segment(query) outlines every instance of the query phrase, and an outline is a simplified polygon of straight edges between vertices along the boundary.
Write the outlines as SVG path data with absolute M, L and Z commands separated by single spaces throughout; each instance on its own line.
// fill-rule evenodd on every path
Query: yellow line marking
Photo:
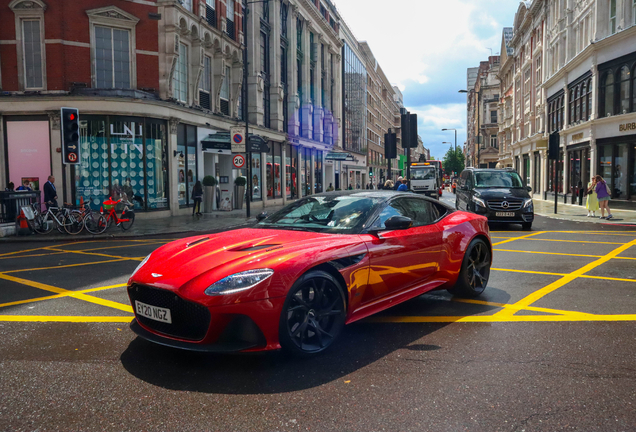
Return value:
M 143 259 L 128 257 L 116 256 L 105 254 L 91 252 L 79 251 L 70 251 L 50 248 L 49 250 L 60 251 L 68 253 L 84 255 L 98 256 L 110 258 L 115 258 L 121 260 L 131 260 L 140 261 Z
M 592 322 L 605 321 L 636 321 L 636 314 L 616 315 L 520 315 L 500 316 L 496 315 L 474 316 L 413 316 L 391 317 L 381 317 L 367 318 L 366 322 L 389 323 L 427 323 L 450 322 L 473 323 L 495 323 L 518 322 L 583 322 L 588 321 Z
M 84 294 L 79 293 L 45 284 L 11 276 L 0 272 L 0 278 L 39 289 L 60 294 L 65 294 L 70 297 L 85 301 L 120 310 L 131 313 L 133 312 L 132 308 L 133 307 L 116 302 L 102 299 Z
M 616 245 L 620 245 L 625 244 L 627 243 L 611 242 L 606 242 L 588 241 L 572 240 L 550 239 L 528 238 L 518 238 L 521 240 L 538 241 L 555 242 L 578 243 L 601 244 Z
M 0 315 L 0 322 L 65 322 L 88 323 L 92 322 L 107 323 L 129 323 L 135 317 L 131 316 L 42 316 L 8 315 Z
M 514 308 L 525 308 L 548 294 L 565 285 L 580 276 L 609 261 L 630 247 L 636 244 L 636 240 L 632 240 L 632 241 L 617 248 L 600 258 L 563 277 L 541 289 L 529 295 L 512 305 Z M 503 310 L 494 314 L 494 316 L 503 317 L 508 317 L 513 315 L 516 311 L 511 308 L 504 308 Z
M 544 231 L 539 231 L 533 233 L 518 237 L 514 237 L 500 242 L 494 243 L 493 242 L 492 246 L 495 246 L 511 242 L 517 240 L 525 239 L 526 238 L 537 235 L 545 233 Z
M 632 282 L 636 282 L 636 279 L 622 278 L 616 278 L 600 276 L 582 275 L 581 274 L 580 278 L 598 279 L 602 280 L 619 281 Z
M 115 288 L 124 287 L 128 285 L 124 283 L 125 284 L 119 284 L 82 290 L 78 291 L 70 291 L 67 293 L 60 294 L 49 296 L 41 297 L 18 301 L 0 304 L 0 308 L 4 307 L 31 303 L 48 300 L 56 299 L 70 296 L 71 293 L 78 294 L 82 294 L 110 289 Z
M 20 272 L 57 269 L 74 267 L 90 265 L 118 262 L 126 260 L 127 259 L 123 259 L 117 258 L 119 259 L 114 259 L 97 262 L 82 263 L 56 266 L 37 268 L 30 268 L 14 270 L 4 271 L 4 274 Z
M 636 258 L 632 257 L 615 257 L 613 259 L 631 260 L 636 260 Z
M 525 310 L 548 313 L 553 314 L 566 315 L 570 316 L 573 315 L 578 316 L 589 315 L 593 316 L 593 314 L 585 313 L 576 311 L 556 310 L 558 309 L 542 308 L 529 306 L 518 310 Z M 514 305 L 491 302 L 472 299 L 465 299 L 453 298 L 451 301 L 455 302 L 466 303 L 499 307 L 507 307 L 511 308 Z
M 54 253 L 38 254 L 23 255 L 3 256 L 5 257 L 0 256 L 0 260 L 8 259 L 23 258 L 32 257 L 36 257 L 47 256 L 64 254 L 66 252 L 52 252 Z
M 544 275 L 559 276 L 566 276 L 566 274 L 560 273 L 543 272 L 537 271 L 520 270 L 514 269 L 512 269 L 490 268 L 494 271 L 511 272 L 519 273 L 536 274 Z
M 588 255 L 580 254 L 558 253 L 553 252 L 533 251 L 515 250 L 501 249 L 493 249 L 494 251 L 509 252 L 521 253 L 538 254 L 559 255 L 566 256 L 587 257 L 594 258 L 600 258 L 603 256 L 599 255 Z
M 36 251 L 39 250 L 44 249 L 44 247 L 40 247 L 38 248 L 23 250 L 16 251 L 0 254 L 0 257 L 2 257 L 17 254 L 28 252 Z

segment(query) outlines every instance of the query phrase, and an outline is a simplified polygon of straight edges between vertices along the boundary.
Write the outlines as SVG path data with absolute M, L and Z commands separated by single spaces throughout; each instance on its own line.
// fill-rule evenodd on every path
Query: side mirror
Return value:
M 526 189 L 528 192 L 532 192 L 532 188 L 529 186 L 527 186 Z
M 401 216 L 391 216 L 385 223 L 386 230 L 403 230 L 407 229 L 411 227 L 413 223 L 411 219 L 407 217 Z
M 260 222 L 267 218 L 268 216 L 267 212 L 261 212 L 256 218 L 257 222 Z

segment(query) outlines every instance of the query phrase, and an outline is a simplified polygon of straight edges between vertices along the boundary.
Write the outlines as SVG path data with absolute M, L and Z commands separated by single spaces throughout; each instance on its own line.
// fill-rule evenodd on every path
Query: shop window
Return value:
M 323 170 L 322 157 L 323 151 L 316 151 L 314 166 L 314 178 L 315 192 L 320 194 L 323 190 L 322 177 Z
M 80 145 L 82 149 L 82 162 L 75 167 L 75 201 L 78 205 L 81 198 L 93 208 L 97 210 L 108 197 L 115 199 L 126 198 L 133 203 L 135 210 L 169 209 L 168 194 L 169 185 L 166 133 L 165 121 L 133 117 L 83 116 L 80 122 Z
M 188 206 L 192 205 L 192 200 L 191 195 L 193 187 L 197 180 L 197 156 L 196 127 L 191 125 L 179 124 L 177 128 L 177 135 L 178 181 L 177 185 L 179 206 Z
M 42 51 L 41 20 L 22 20 L 22 49 L 24 61 L 24 84 L 25 89 L 43 89 L 43 70 L 44 66 L 43 62 Z
M 267 195 L 268 199 L 281 198 L 281 143 L 271 143 L 271 147 L 270 152 L 267 156 L 267 165 L 266 169 L 267 177 Z
M 540 154 L 541 153 L 537 152 L 534 155 L 534 172 L 533 183 L 532 187 L 534 193 L 538 193 L 540 192 L 541 170 L 541 159 Z
M 598 172 L 609 185 L 612 190 L 612 157 L 613 145 L 605 145 L 603 146 L 598 146 L 599 160 L 599 168 Z
M 261 161 L 262 161 L 260 153 L 252 153 L 252 162 L 251 160 L 252 168 L 252 199 L 258 201 L 262 200 L 262 190 L 263 186 L 262 179 Z
M 175 69 L 173 79 L 173 94 L 175 99 L 181 102 L 187 103 L 188 97 L 188 46 L 180 42 L 179 47 L 179 55 Z
M 620 73 L 620 91 L 619 95 L 620 99 L 620 110 L 618 114 L 630 112 L 630 81 L 631 76 L 629 68 L 626 66 L 622 66 Z
M 288 145 L 286 152 L 286 190 L 287 198 L 297 198 L 297 193 L 296 189 L 297 185 L 297 178 L 298 156 L 298 148 L 292 145 Z
M 95 61 L 96 83 L 96 88 L 130 88 L 131 66 L 130 57 L 130 32 L 126 30 L 99 26 L 95 26 Z

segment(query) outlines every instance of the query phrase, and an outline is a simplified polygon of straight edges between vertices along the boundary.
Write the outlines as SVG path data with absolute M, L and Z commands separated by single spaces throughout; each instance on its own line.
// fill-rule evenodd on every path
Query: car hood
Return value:
M 495 199 L 499 198 L 503 199 L 510 198 L 515 198 L 526 199 L 531 198 L 528 192 L 525 188 L 499 188 L 485 189 L 475 188 L 475 196 L 485 199 Z
M 199 278 L 198 286 L 213 283 L 229 275 L 250 269 L 265 268 L 277 269 L 289 259 L 301 252 L 308 262 L 314 261 L 326 251 L 333 251 L 336 258 L 340 254 L 335 251 L 341 249 L 346 250 L 346 246 L 359 241 L 359 236 L 326 234 L 313 232 L 247 228 L 223 233 L 191 237 L 169 243 L 152 252 L 149 259 L 131 278 L 129 282 L 141 283 L 161 288 L 180 289 L 187 286 L 190 281 Z

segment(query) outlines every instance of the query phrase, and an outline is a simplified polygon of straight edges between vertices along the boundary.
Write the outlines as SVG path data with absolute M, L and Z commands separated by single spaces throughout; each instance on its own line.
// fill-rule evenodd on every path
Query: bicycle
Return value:
M 66 232 L 65 221 L 70 213 L 70 211 L 67 207 L 61 208 L 50 206 L 44 214 L 42 214 L 39 208 L 39 203 L 34 203 L 32 206 L 34 210 L 34 217 L 32 224 L 34 231 L 40 234 L 49 234 L 55 227 L 61 233 Z
M 85 227 L 87 231 L 92 234 L 98 234 L 96 227 L 99 225 L 99 220 L 100 218 L 104 219 L 105 224 L 105 219 L 102 215 L 94 214 L 89 204 L 87 205 L 76 209 L 71 210 L 67 217 L 64 220 L 64 227 L 67 233 L 71 235 L 78 235 Z
M 107 211 L 106 216 L 102 213 L 96 221 L 91 221 L 90 224 L 94 223 L 89 230 L 88 225 L 86 229 L 95 234 L 100 234 L 110 227 L 113 222 L 124 230 L 128 230 L 133 225 L 135 217 L 134 211 L 130 210 L 128 206 L 134 205 L 127 200 L 120 199 L 113 202 L 112 197 L 103 202 L 103 211 Z M 115 207 L 120 203 L 124 203 L 124 208 L 121 215 L 121 218 L 116 215 Z

